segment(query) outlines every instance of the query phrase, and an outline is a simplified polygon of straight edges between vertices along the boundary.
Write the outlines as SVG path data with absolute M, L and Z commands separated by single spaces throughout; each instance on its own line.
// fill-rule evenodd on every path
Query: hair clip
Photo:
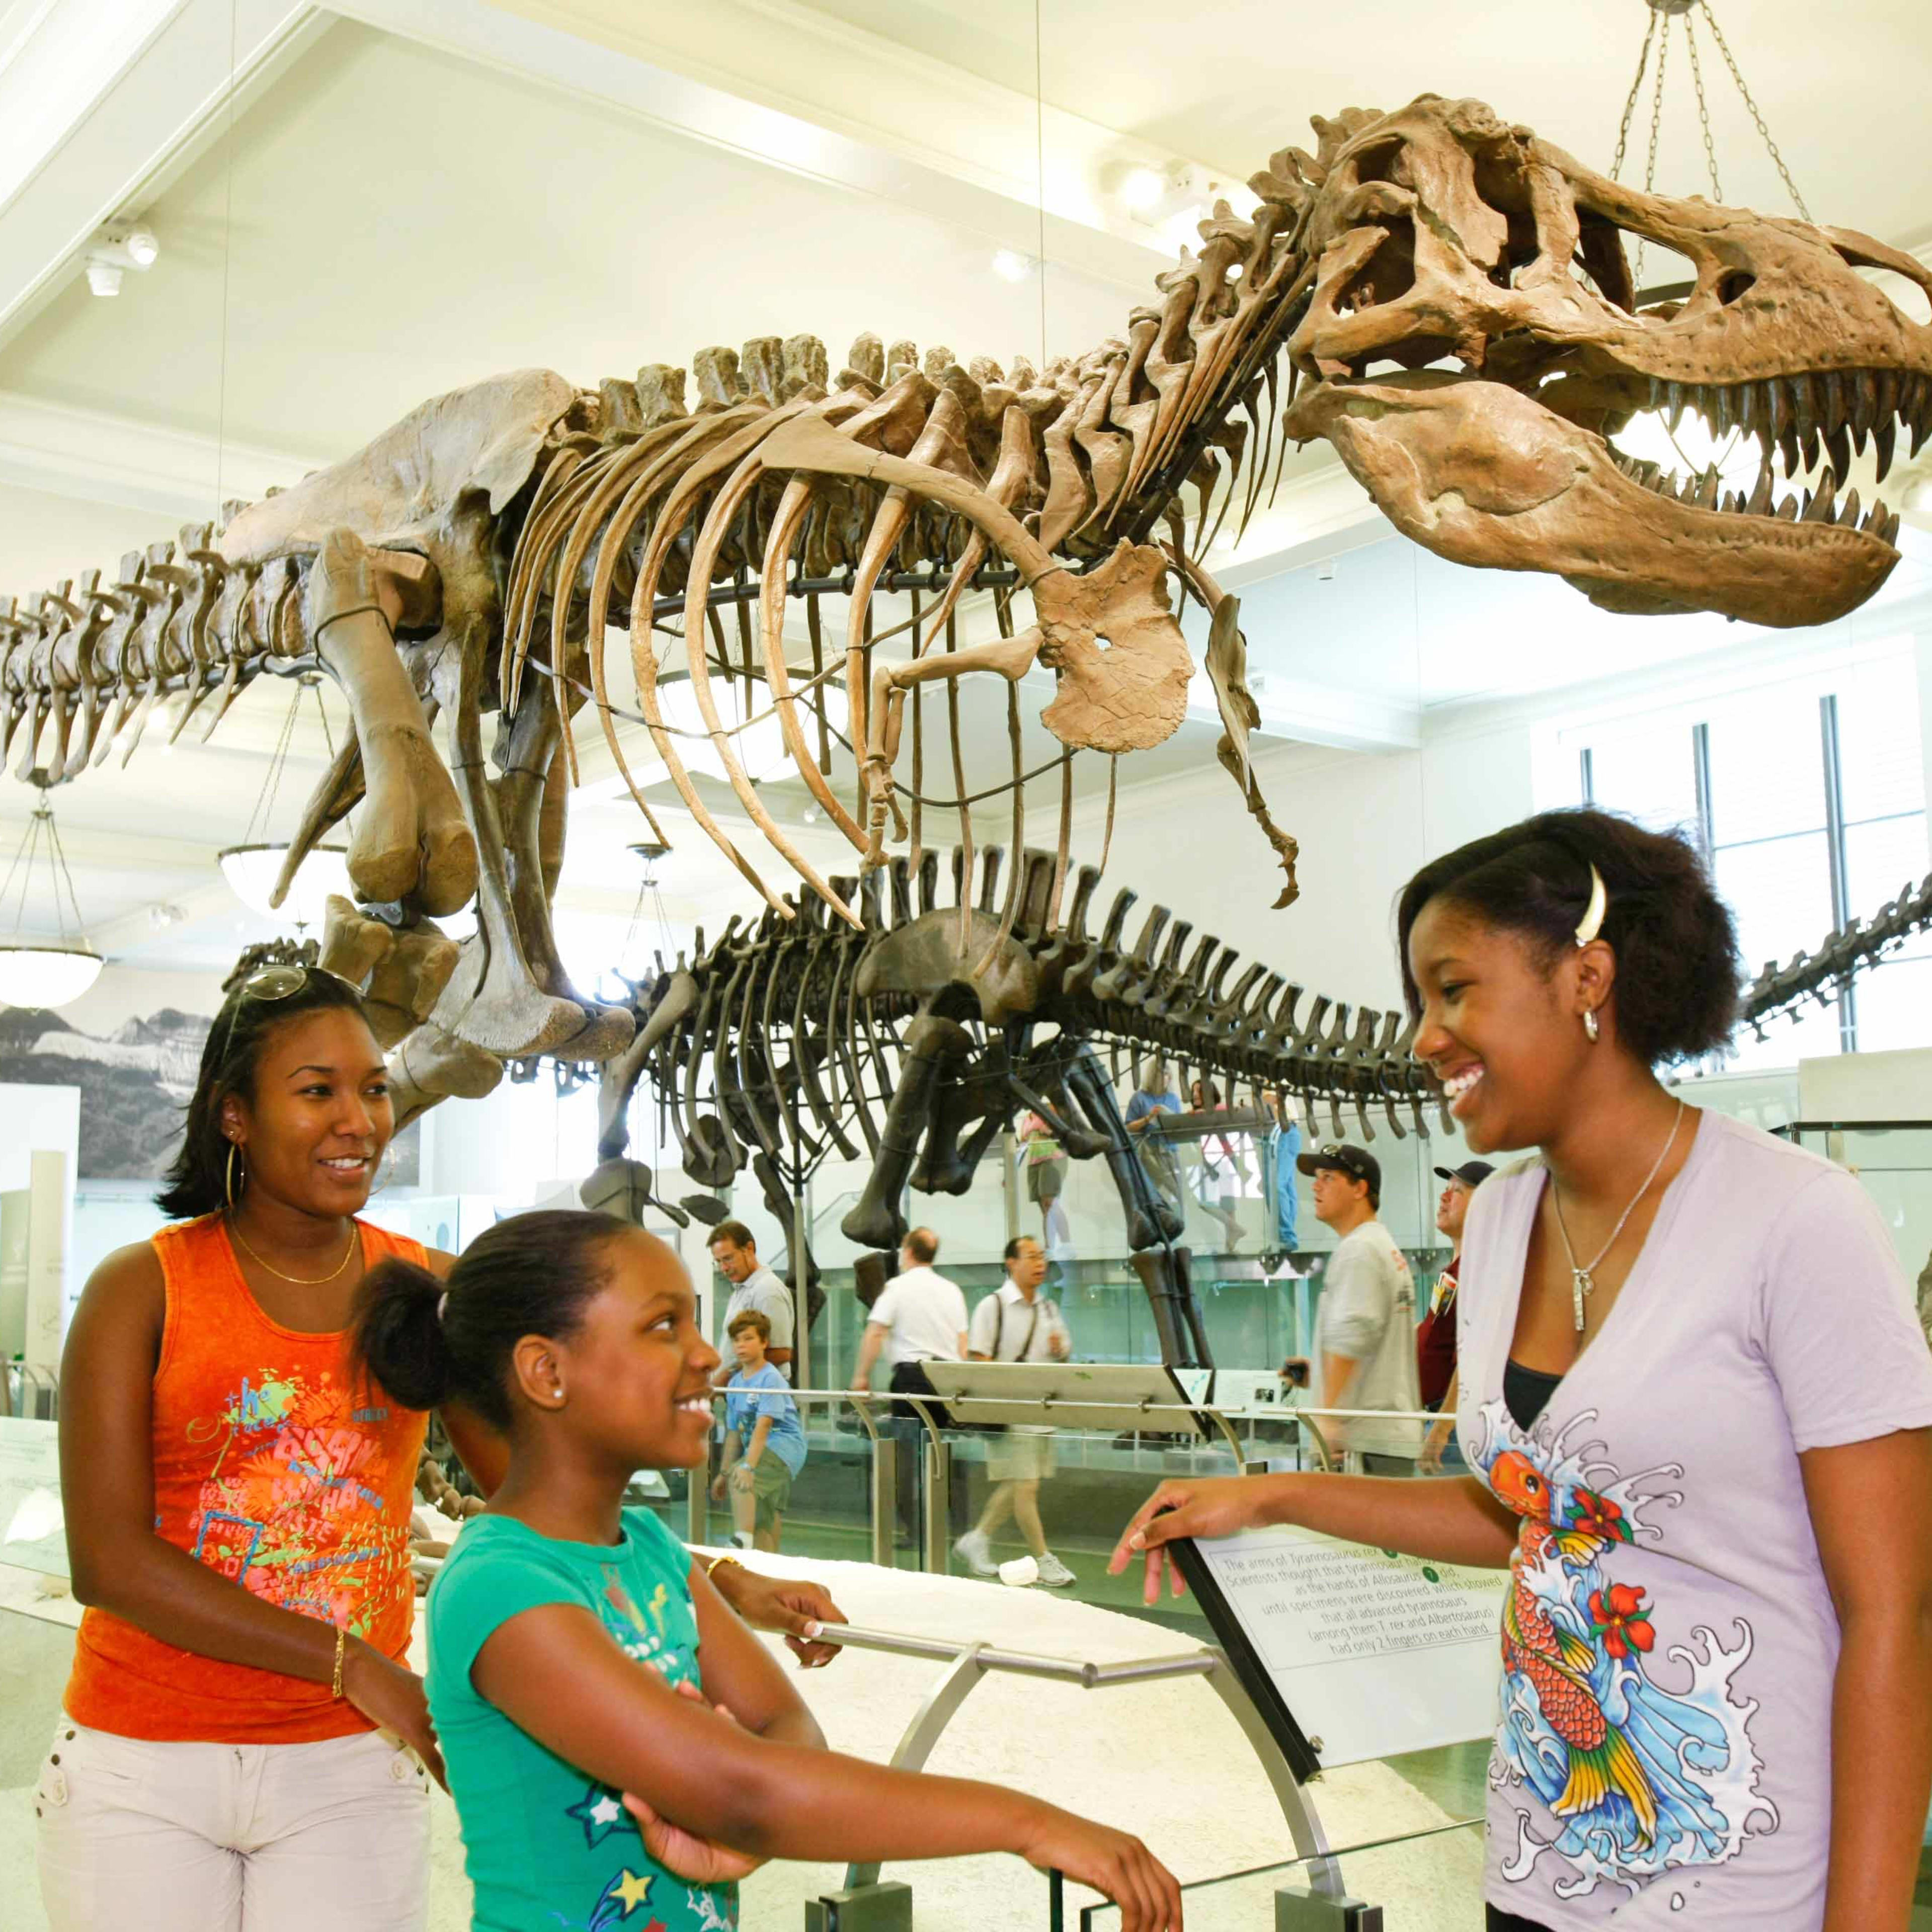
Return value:
M 1591 894 L 1586 912 L 1575 930 L 1575 942 L 1580 948 L 1588 945 L 1599 936 L 1607 909 L 1607 892 L 1600 874 L 1593 862 L 1591 866 Z

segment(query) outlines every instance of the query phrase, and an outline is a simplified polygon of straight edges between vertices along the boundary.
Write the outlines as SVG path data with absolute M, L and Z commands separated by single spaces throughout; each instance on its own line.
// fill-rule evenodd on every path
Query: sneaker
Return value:
M 1048 1588 L 1060 1588 L 1073 1585 L 1077 1580 L 1076 1574 L 1049 1551 L 1038 1558 L 1039 1582 Z
M 954 1546 L 955 1551 L 974 1575 L 986 1577 L 998 1576 L 998 1568 L 992 1557 L 988 1538 L 976 1529 L 968 1532 L 958 1538 Z

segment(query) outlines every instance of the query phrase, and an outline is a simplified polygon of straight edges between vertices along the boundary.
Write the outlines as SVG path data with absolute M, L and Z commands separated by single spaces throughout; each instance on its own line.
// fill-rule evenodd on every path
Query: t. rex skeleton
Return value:
M 900 1206 L 908 1182 L 922 1192 L 963 1194 L 1016 1107 L 1039 1112 L 1071 1158 L 1104 1157 L 1123 1202 L 1127 1244 L 1149 1293 L 1165 1360 L 1212 1365 L 1192 1290 L 1181 1218 L 1151 1180 L 1120 1117 L 1101 1050 L 1158 1054 L 1222 1086 L 1287 1093 L 1372 1140 L 1372 1112 L 1402 1138 L 1439 1090 L 1408 1050 L 1415 1027 L 1402 1016 L 1315 997 L 1226 946 L 1156 904 L 1130 942 L 1131 890 L 1118 892 L 1098 934 L 1086 926 L 1101 873 L 1083 865 L 1063 916 L 1064 868 L 1054 853 L 1029 850 L 1017 866 L 1017 912 L 1003 932 L 998 846 L 952 851 L 950 904 L 940 904 L 940 855 L 892 856 L 887 871 L 830 883 L 860 913 L 856 929 L 808 898 L 792 920 L 768 910 L 746 931 L 735 918 L 720 938 L 638 989 L 637 1038 L 601 1070 L 599 1169 L 586 1188 L 647 1200 L 649 1172 L 626 1159 L 632 1096 L 648 1080 L 690 1179 L 722 1189 L 749 1165 L 772 1213 L 792 1234 L 794 1289 L 809 1289 L 815 1271 L 794 1208 L 801 1180 L 829 1153 L 871 1162 L 866 1180 L 841 1231 L 868 1249 L 896 1249 L 907 1229 Z
M 1157 742 L 1179 723 L 1190 664 L 1168 580 L 1215 610 L 1209 666 L 1227 728 L 1220 752 L 1292 877 L 1293 842 L 1269 823 L 1246 753 L 1252 722 L 1234 611 L 1189 554 L 1184 492 L 1194 490 L 1197 550 L 1238 494 L 1245 518 L 1263 490 L 1273 440 L 1325 436 L 1400 530 L 1463 563 L 1557 573 L 1617 610 L 1711 610 L 1768 624 L 1822 622 L 1868 597 L 1896 562 L 1894 516 L 1835 494 L 1869 440 L 1882 472 L 1901 422 L 1917 446 L 1932 418 L 1932 334 L 1858 272 L 1882 267 L 1932 290 L 1920 264 L 1860 235 L 1624 188 L 1474 102 L 1424 96 L 1400 111 L 1317 119 L 1318 152 L 1284 148 L 1254 180 L 1252 217 L 1220 206 L 1120 338 L 1040 371 L 862 338 L 837 376 L 809 336 L 700 352 L 688 410 L 683 371 L 657 365 L 588 392 L 549 370 L 505 374 L 423 405 L 354 457 L 212 526 L 0 614 L 4 756 L 21 738 L 20 770 L 71 779 L 181 693 L 176 734 L 200 711 L 212 728 L 256 676 L 319 664 L 347 692 L 355 734 L 309 803 L 290 864 L 361 800 L 350 874 L 380 920 L 356 942 L 409 994 L 397 1071 L 409 1104 L 488 1089 L 506 1058 L 558 1050 L 590 1060 L 622 1050 L 631 1017 L 577 996 L 556 954 L 548 916 L 576 758 L 570 716 L 589 698 L 628 778 L 605 670 L 606 624 L 628 622 L 637 698 L 655 748 L 691 813 L 783 920 L 794 918 L 705 809 L 664 713 L 658 640 L 665 634 L 746 812 L 836 917 L 860 917 L 772 820 L 721 721 L 714 676 L 764 687 L 796 765 L 831 823 L 873 866 L 899 823 L 898 736 L 908 693 L 914 716 L 910 839 L 922 851 L 922 686 L 946 682 L 957 806 L 968 844 L 956 700 L 962 674 L 1050 669 L 1059 686 L 1045 722 L 1068 748 L 1114 754 Z M 1680 493 L 1617 454 L 1607 439 L 1643 408 L 1694 409 L 1765 444 L 1765 476 L 1748 498 L 1720 497 L 1715 473 Z M 1030 593 L 1034 622 L 1018 635 L 951 650 L 960 602 L 974 585 Z M 1624 248 L 1628 235 L 1676 250 L 1696 270 L 1688 298 L 1639 305 Z M 861 783 L 849 809 L 830 784 L 825 681 L 841 683 Z M 872 617 L 881 590 L 925 598 L 894 658 Z M 844 646 L 824 662 L 816 598 L 832 590 L 850 598 Z M 788 662 L 784 614 L 802 596 L 814 647 L 809 670 Z M 1794 476 L 1823 453 L 1833 476 L 1774 506 L 1773 458 Z M 458 956 L 432 923 L 476 895 L 480 928 Z M 482 720 L 494 708 L 502 720 L 489 776 Z M 1064 872 L 1071 770 L 1063 772 L 1059 867 Z M 715 614 L 738 608 L 738 662 Z M 1014 844 L 1024 843 L 1024 785 L 1013 783 Z M 451 738 L 446 766 L 430 736 L 440 712 Z

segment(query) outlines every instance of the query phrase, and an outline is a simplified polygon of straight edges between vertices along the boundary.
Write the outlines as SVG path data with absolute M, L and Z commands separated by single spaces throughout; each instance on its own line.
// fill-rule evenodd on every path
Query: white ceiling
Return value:
M 815 10 L 982 77 L 1030 90 L 1036 55 L 1046 101 L 1246 177 L 1274 148 L 1308 141 L 1308 116 L 1353 106 L 1393 108 L 1424 92 L 1478 98 L 1593 165 L 1608 168 L 1648 16 L 1645 0 L 1558 0 L 1535 7 L 1492 1 L 1446 10 L 1432 0 L 1359 0 L 1337 8 L 1284 7 L 1279 0 L 1222 0 L 1195 11 L 1133 0 L 818 0 Z M 1932 73 L 1932 24 L 1912 0 L 1837 0 L 1828 8 L 1795 6 L 1788 0 L 1719 0 L 1713 10 L 1786 162 L 1816 217 L 1909 246 L 1932 236 L 1932 210 L 1925 202 L 1922 105 Z M 1727 202 L 1789 212 L 1790 202 L 1708 38 L 1700 46 Z M 1702 143 L 1680 38 L 1668 68 L 1659 184 L 1688 194 L 1703 187 Z M 1631 149 L 1640 178 L 1650 109 L 1647 86 Z
M 1232 0 L 1191 21 L 1150 0 L 1042 0 L 1047 268 L 1016 285 L 991 272 L 992 249 L 1042 232 L 1008 177 L 1025 176 L 1034 52 L 1032 1 L 728 0 L 639 12 L 623 0 L 356 0 L 343 20 L 316 9 L 236 113 L 153 166 L 154 191 L 126 202 L 162 238 L 160 262 L 102 302 L 70 270 L 0 328 L 0 593 L 30 592 L 161 536 L 232 494 L 347 454 L 424 397 L 506 368 L 548 364 L 584 382 L 760 334 L 818 333 L 837 362 L 860 330 L 1000 356 L 1080 350 L 1118 328 L 1162 265 L 1151 240 L 1110 215 L 1091 228 L 1096 156 L 1173 154 L 1241 176 L 1305 131 L 1310 112 L 1471 91 L 1594 161 L 1606 160 L 1642 25 L 1640 0 L 1466 10 L 1453 21 L 1418 0 L 1352 7 L 1331 36 L 1269 0 Z M 1712 620 L 1611 620 L 1549 580 L 1465 572 L 1388 537 L 1356 488 L 1317 448 L 1290 464 L 1291 505 L 1216 566 L 1241 587 L 1264 712 L 1276 733 L 1338 745 L 1412 744 L 1430 707 L 1542 689 L 1729 647 L 1740 634 Z M 210 746 L 145 745 L 128 770 L 93 772 L 56 798 L 84 909 L 120 955 L 159 968 L 201 968 L 232 957 L 238 920 L 212 868 L 214 850 L 238 838 L 261 788 L 285 694 L 251 692 Z M 1815 211 L 1906 244 L 1930 236 L 1916 106 L 1932 74 L 1932 20 L 1886 0 L 1847 0 L 1828 20 L 1728 0 L 1722 20 Z M 604 942 L 627 920 L 638 874 L 625 847 L 645 830 L 629 801 L 594 785 L 575 815 L 564 900 Z M 747 895 L 678 814 L 661 880 L 676 918 L 716 920 Z M 1783 205 L 1729 83 L 1707 69 L 1730 199 Z M 683 122 L 605 82 L 654 33 L 649 52 L 703 92 Z M 1161 752 L 1127 762 L 1124 784 L 1211 766 L 1215 728 L 1202 715 Z M 968 717 L 990 783 L 1004 760 L 1004 705 L 990 690 L 969 698 Z M 850 858 L 803 818 L 802 788 L 772 784 L 771 808 L 824 866 Z M 1666 184 L 1697 186 L 1688 96 L 1676 95 Z M 304 729 L 284 788 L 280 831 L 321 764 L 316 734 Z M 0 0 L 0 80 L 9 41 L 48 0 Z M 1890 608 L 1932 587 L 1916 550 L 1889 586 Z M 0 790 L 0 847 L 11 847 L 28 801 Z M 151 934 L 147 908 L 179 904 L 186 922 Z M 838 128 L 847 148 L 811 145 L 798 128 Z M 1340 550 L 1332 579 L 1300 564 Z M 1028 762 L 1048 748 L 1030 724 Z M 610 769 L 592 746 L 586 778 Z

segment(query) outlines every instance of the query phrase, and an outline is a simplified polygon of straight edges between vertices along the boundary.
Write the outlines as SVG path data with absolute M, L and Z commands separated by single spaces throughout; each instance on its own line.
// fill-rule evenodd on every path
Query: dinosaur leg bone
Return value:
M 320 659 L 340 682 L 351 704 L 368 791 L 367 805 L 348 856 L 349 870 L 362 898 L 374 902 L 395 902 L 415 893 L 430 914 L 456 912 L 468 902 L 477 888 L 477 850 L 449 779 L 430 739 L 418 700 L 395 648 L 390 610 L 400 610 L 400 591 L 377 569 L 358 536 L 340 527 L 326 536 L 308 577 L 307 620 Z
M 894 1090 L 872 1167 L 860 1199 L 841 1222 L 842 1233 L 862 1246 L 885 1250 L 898 1245 L 906 1229 L 899 1204 L 932 1112 L 940 1080 L 948 1063 L 962 1060 L 970 1052 L 970 1037 L 957 1020 L 936 1010 L 947 1001 L 943 990 L 908 1029 L 908 1051 L 905 1066 Z M 976 1003 L 968 996 L 965 1010 L 976 1010 Z
M 507 869 L 509 902 L 523 956 L 538 986 L 554 998 L 580 1007 L 590 1017 L 582 1031 L 558 1045 L 573 1059 L 599 1062 L 628 1043 L 633 1030 L 630 1014 L 624 1009 L 600 1006 L 577 993 L 557 952 L 550 918 L 550 899 L 562 856 L 566 788 L 562 770 L 562 725 L 550 680 L 531 680 L 500 745 L 500 776 L 493 782 Z

